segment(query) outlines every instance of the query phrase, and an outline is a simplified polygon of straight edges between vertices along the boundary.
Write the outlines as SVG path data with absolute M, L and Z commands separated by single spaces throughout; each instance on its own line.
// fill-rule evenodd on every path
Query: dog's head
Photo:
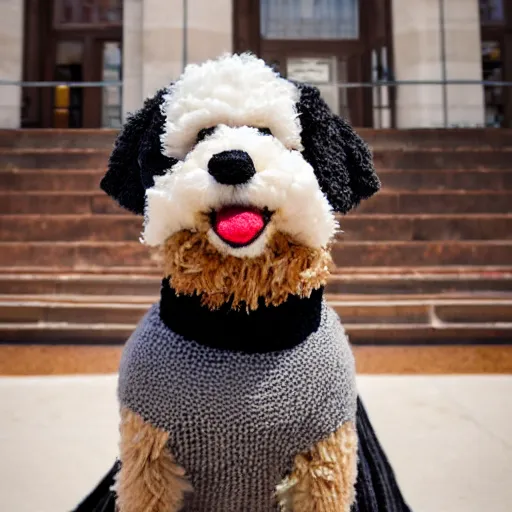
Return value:
M 125 208 L 145 216 L 143 239 L 150 246 L 168 246 L 168 270 L 173 286 L 180 282 L 180 270 L 208 276 L 202 289 L 198 279 L 181 291 L 209 295 L 205 288 L 226 289 L 241 278 L 233 268 L 245 275 L 245 279 L 256 278 L 246 268 L 262 269 L 265 263 L 274 275 L 281 260 L 281 289 L 294 260 L 303 254 L 307 261 L 300 265 L 300 273 L 310 271 L 313 260 L 324 269 L 326 260 L 312 257 L 324 253 L 337 228 L 335 212 L 345 213 L 379 189 L 379 181 L 373 169 L 371 153 L 366 145 L 345 121 L 331 112 L 315 87 L 286 80 L 254 56 L 245 54 L 225 57 L 199 65 L 189 65 L 179 80 L 146 101 L 142 109 L 128 120 L 116 142 L 102 188 Z M 269 290 L 260 290 L 256 295 L 269 297 Z M 239 301 L 255 303 L 242 293 Z M 229 267 L 220 279 L 218 267 Z M 238 292 L 231 290 L 223 298 L 236 296 Z M 306 294 L 309 286 L 297 286 Z

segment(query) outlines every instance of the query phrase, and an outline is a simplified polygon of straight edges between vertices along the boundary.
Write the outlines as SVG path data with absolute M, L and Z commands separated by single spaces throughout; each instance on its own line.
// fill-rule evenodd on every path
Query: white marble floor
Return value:
M 510 512 L 512 508 L 512 376 L 360 376 L 359 387 L 373 422 L 395 468 L 402 490 L 415 512 Z M 78 377 L 42 377 L 0 378 L 0 512 L 67 512 L 92 488 L 111 465 L 117 453 L 117 407 L 115 395 L 115 376 Z

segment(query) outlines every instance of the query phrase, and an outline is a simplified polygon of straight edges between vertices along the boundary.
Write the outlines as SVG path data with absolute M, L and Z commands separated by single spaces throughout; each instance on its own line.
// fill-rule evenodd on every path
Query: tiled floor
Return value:
M 415 512 L 509 512 L 512 508 L 512 376 L 362 376 L 359 380 L 359 387 L 381 439 L 394 465 L 404 492 Z M 113 462 L 117 449 L 117 411 L 114 376 L 82 377 L 39 377 L 0 378 L 0 512 L 63 512 L 69 510 L 97 481 Z

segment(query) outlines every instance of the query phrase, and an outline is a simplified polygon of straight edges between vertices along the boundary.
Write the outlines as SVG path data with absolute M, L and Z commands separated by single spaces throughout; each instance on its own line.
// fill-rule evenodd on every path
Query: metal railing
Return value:
M 70 118 L 77 109 L 77 106 L 72 104 L 71 93 L 71 89 L 100 88 L 105 91 L 109 88 L 114 88 L 118 89 L 121 97 L 123 86 L 122 81 L 27 81 L 10 80 L 0 79 L 0 90 L 2 86 L 11 86 L 26 88 L 50 88 L 54 89 L 52 110 L 53 112 L 53 127 L 58 128 L 66 128 L 70 126 L 69 123 Z M 120 127 L 122 120 L 122 101 L 117 104 L 109 107 L 102 113 L 109 121 L 102 121 L 102 125 L 106 127 Z M 112 109 L 114 109 L 114 115 L 110 116 Z M 112 123 L 113 119 L 117 120 L 113 126 Z
M 83 88 L 96 87 L 123 87 L 123 81 L 108 81 L 86 82 L 87 81 L 79 82 L 53 81 L 26 81 L 6 80 L 0 79 L 0 86 L 9 86 L 32 87 L 55 87 L 62 86 Z
M 437 100 L 427 99 L 426 104 L 430 101 L 440 113 L 441 117 L 440 123 L 435 123 L 433 127 L 450 128 L 456 126 L 491 126 L 495 127 L 503 125 L 512 126 L 512 81 L 496 80 L 450 79 L 444 80 L 432 79 L 430 80 L 380 80 L 372 82 L 361 82 L 339 83 L 333 84 L 338 90 L 371 89 L 379 93 L 386 89 L 386 105 L 381 104 L 374 93 L 371 107 L 374 111 L 380 109 L 388 109 L 392 118 L 396 121 L 397 109 L 400 105 L 402 88 L 426 86 L 437 86 L 442 88 L 440 96 Z M 480 87 L 482 96 L 478 99 L 476 95 L 480 94 L 475 91 L 475 107 L 480 100 L 483 108 L 482 122 L 477 123 L 469 122 L 451 121 L 452 109 L 465 107 L 453 99 L 449 100 L 449 88 L 456 86 L 467 86 Z M 494 108 L 503 109 L 501 123 L 490 123 L 485 116 Z M 499 101 L 489 101 L 486 92 L 493 92 L 500 97 Z M 350 105 L 345 106 L 350 110 Z M 392 127 L 398 127 L 394 123 Z
M 453 127 L 455 123 L 450 123 L 450 109 L 454 106 L 444 99 L 448 96 L 446 92 L 450 86 L 481 86 L 484 92 L 486 88 L 510 88 L 507 95 L 503 95 L 501 90 L 502 97 L 508 96 L 507 100 L 511 105 L 506 109 L 512 116 L 512 81 L 457 79 L 441 80 L 436 79 L 432 80 L 380 80 L 372 82 L 354 82 L 315 84 L 322 88 L 334 88 L 338 91 L 360 89 L 370 89 L 382 91 L 384 87 L 394 91 L 393 99 L 387 99 L 388 105 L 376 104 L 374 96 L 371 105 L 367 108 L 376 109 L 388 109 L 396 113 L 397 101 L 397 94 L 402 87 L 427 86 L 436 86 L 443 87 L 442 100 L 439 105 L 442 113 L 442 121 L 441 126 L 447 128 Z M 58 99 L 58 91 L 63 89 L 82 88 L 102 88 L 114 87 L 123 89 L 123 81 L 86 81 L 82 82 L 50 81 L 25 81 L 0 79 L 0 86 L 13 86 L 31 88 L 55 88 L 54 101 L 54 109 L 69 109 L 69 101 L 64 103 Z M 342 103 L 341 107 L 350 110 L 351 105 Z M 512 126 L 512 119 L 508 119 L 508 124 Z M 483 105 L 485 110 L 485 99 Z M 485 126 L 484 122 L 481 126 Z

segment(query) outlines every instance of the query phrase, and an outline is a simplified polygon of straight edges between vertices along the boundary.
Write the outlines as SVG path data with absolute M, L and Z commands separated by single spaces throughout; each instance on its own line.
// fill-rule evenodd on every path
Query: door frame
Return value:
M 84 41 L 84 58 L 83 81 L 101 81 L 103 61 L 102 50 L 102 43 L 106 41 L 116 41 L 122 44 L 124 27 L 108 25 L 89 25 L 81 24 L 54 26 L 54 2 L 49 0 L 25 0 L 25 30 L 24 81 L 54 81 L 57 42 L 67 40 Z M 54 89 L 50 87 L 24 88 L 23 93 L 24 102 L 28 103 L 22 126 L 50 128 L 53 126 L 53 115 Z M 102 119 L 102 87 L 84 88 L 83 101 L 83 128 L 100 128 Z
M 352 82 L 371 82 L 371 50 L 377 45 L 387 45 L 389 58 L 389 65 L 392 70 L 393 62 L 391 0 L 359 0 L 359 38 L 342 40 L 292 40 L 262 39 L 260 32 L 260 0 L 234 0 L 233 11 L 233 50 L 238 53 L 249 51 L 267 60 L 274 59 L 284 64 L 287 57 L 334 57 L 347 59 L 349 79 Z M 373 126 L 372 92 L 370 88 L 355 88 L 348 91 L 349 103 L 352 124 L 359 126 Z M 394 127 L 394 94 L 390 94 L 392 124 Z M 376 30 L 374 14 L 377 8 L 382 20 Z

